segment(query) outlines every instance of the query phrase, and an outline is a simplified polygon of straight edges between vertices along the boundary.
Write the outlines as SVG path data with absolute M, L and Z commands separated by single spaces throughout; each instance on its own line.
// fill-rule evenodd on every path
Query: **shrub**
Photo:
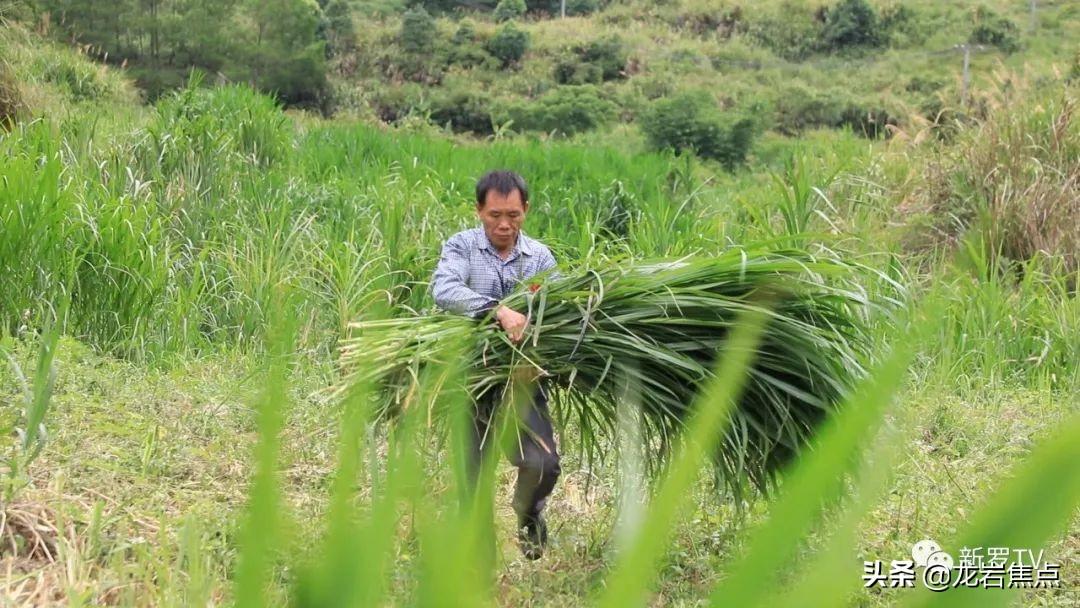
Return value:
M 915 9 L 903 4 L 895 4 L 883 8 L 880 15 L 881 30 L 888 43 L 893 46 L 906 46 L 924 43 L 930 32 L 927 27 L 923 26 Z
M 800 134 L 805 129 L 817 127 L 837 127 L 841 122 L 841 114 L 846 104 L 846 100 L 832 92 L 813 90 L 800 86 L 793 86 L 781 90 L 775 99 L 774 110 L 775 129 L 784 135 L 793 136 Z
M 880 102 L 859 100 L 840 90 L 822 91 L 809 89 L 796 85 L 781 90 L 772 102 L 775 130 L 785 135 L 796 136 L 806 129 L 815 128 L 851 128 L 854 133 L 872 138 L 885 134 L 886 126 L 898 124 L 895 115 L 882 106 Z M 920 79 L 914 86 L 924 86 Z
M 529 12 L 542 12 L 551 15 L 558 15 L 560 11 L 560 0 L 526 0 L 527 10 Z
M 524 15 L 526 11 L 526 7 L 525 0 L 500 0 L 494 11 L 494 16 L 495 20 L 501 22 L 510 21 Z
M 932 94 L 942 90 L 946 85 L 946 81 L 939 77 L 920 75 L 916 75 L 909 79 L 908 83 L 905 85 L 904 90 L 911 93 L 928 94 Z
M 467 89 L 454 89 L 436 97 L 432 102 L 430 117 L 432 122 L 441 126 L 447 126 L 457 132 L 469 132 L 480 135 L 488 135 L 493 133 L 490 105 L 487 99 L 482 93 Z
M 437 33 L 435 21 L 427 11 L 421 6 L 415 6 L 404 13 L 400 35 L 400 43 L 404 51 L 409 54 L 418 55 L 429 53 L 433 50 L 434 41 Z
M 375 87 L 370 100 L 370 104 L 379 120 L 389 124 L 398 122 L 411 113 L 420 104 L 424 94 L 421 85 L 414 83 L 406 83 L 401 86 L 385 86 Z
M 447 57 L 447 62 L 467 67 L 471 67 L 485 64 L 491 62 L 493 68 L 497 67 L 492 57 L 477 41 L 477 34 L 474 22 L 469 19 L 463 19 L 451 40 L 451 45 Z
M 743 117 L 727 125 L 706 93 L 691 94 L 685 93 L 674 97 L 658 101 L 642 115 L 639 122 L 642 130 L 651 146 L 657 150 L 670 149 L 677 152 L 692 151 L 702 157 L 717 160 L 730 169 L 744 162 L 752 143 L 754 132 L 753 122 Z
M 501 26 L 494 36 L 487 42 L 486 49 L 489 53 L 502 62 L 503 67 L 519 62 L 528 48 L 530 40 L 528 32 L 518 29 L 512 22 Z
M 593 83 L 598 84 L 605 81 L 624 78 L 628 55 L 622 42 L 616 35 L 575 47 L 570 55 L 558 61 L 553 71 L 553 77 L 559 84 L 580 84 Z
M 841 0 L 841 2 L 826 11 L 825 23 L 821 35 L 824 48 L 834 50 L 860 46 L 871 47 L 882 45 L 886 38 L 875 10 L 866 0 Z
M 591 83 L 598 84 L 603 81 L 602 71 L 598 66 L 587 63 L 583 63 L 572 57 L 559 60 L 555 65 L 553 72 L 553 78 L 558 84 L 569 85 L 579 85 Z
M 558 87 L 531 104 L 510 107 L 507 118 L 513 120 L 512 129 L 519 131 L 529 131 L 554 132 L 569 135 L 591 130 L 614 119 L 617 111 L 615 104 L 601 97 L 596 87 L 589 85 L 584 86 Z
M 598 40 L 592 41 L 580 50 L 580 54 L 583 61 L 597 66 L 600 70 L 603 81 L 611 80 L 623 77 L 628 55 L 622 40 L 615 35 Z
M 105 68 L 85 60 L 80 60 L 70 56 L 59 54 L 52 54 L 36 58 L 37 66 L 36 70 L 43 76 L 46 81 L 54 83 L 70 94 L 71 98 L 76 101 L 91 101 L 100 99 L 109 95 L 112 88 L 105 75 Z
M 687 30 L 698 36 L 716 36 L 723 40 L 728 40 L 737 32 L 745 31 L 744 14 L 742 6 L 723 7 L 718 10 L 716 6 L 707 4 L 697 7 L 685 7 L 669 21 L 678 28 Z
M 803 60 L 816 51 L 820 45 L 821 23 L 817 21 L 804 4 L 790 0 L 785 0 L 772 11 L 760 15 L 747 23 L 747 31 L 752 38 L 782 58 L 793 61 Z
M 994 46 L 1007 53 L 1012 53 L 1019 49 L 1018 32 L 1017 26 L 1007 18 L 1001 17 L 986 7 L 979 7 L 975 12 L 975 25 L 969 38 L 969 42 Z
M 411 8 L 422 8 L 431 13 L 438 14 L 449 13 L 461 8 L 462 3 L 455 0 L 406 0 L 405 6 Z M 480 0 L 470 4 L 477 8 L 485 8 L 490 10 L 495 4 L 494 0 Z
M 598 0 L 566 0 L 566 14 L 569 16 L 579 16 L 589 14 L 598 10 L 599 6 Z
M 849 127 L 855 133 L 868 138 L 876 138 L 887 134 L 887 127 L 891 125 L 895 126 L 899 122 L 886 108 L 879 106 L 850 103 L 840 112 L 840 126 Z
M 477 39 L 477 34 L 474 20 L 466 18 L 461 20 L 458 27 L 451 40 L 451 43 L 456 46 L 475 43 Z

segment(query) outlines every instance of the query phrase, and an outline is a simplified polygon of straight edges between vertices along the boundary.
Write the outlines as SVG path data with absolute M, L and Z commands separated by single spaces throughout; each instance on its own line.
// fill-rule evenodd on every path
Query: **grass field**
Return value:
M 1076 455 L 1080 381 L 1080 302 L 1076 298 L 1080 221 L 1080 129 L 1075 83 L 984 90 L 990 117 L 876 142 L 838 131 L 812 131 L 795 140 L 771 134 L 758 144 L 748 167 L 733 174 L 685 157 L 629 152 L 617 146 L 524 139 L 471 142 L 283 112 L 268 99 L 242 87 L 188 89 L 151 107 L 135 106 L 114 74 L 88 75 L 101 102 L 82 100 L 60 77 L 23 80 L 48 113 L 0 132 L 0 463 L 0 605 L 114 605 L 331 604 L 518 605 L 858 605 L 1019 601 L 1032 606 L 1076 606 L 1080 541 Z M 688 454 L 650 484 L 655 497 L 634 521 L 621 460 L 587 461 L 575 450 L 577 429 L 560 429 L 567 460 L 549 511 L 554 543 L 542 562 L 526 562 L 515 547 L 508 499 L 514 471 L 502 462 L 495 472 L 496 560 L 488 572 L 471 536 L 483 529 L 483 513 L 455 512 L 451 452 L 439 437 L 401 432 L 402 451 L 350 407 L 325 396 L 338 377 L 334 353 L 350 322 L 379 315 L 404 316 L 432 306 L 425 288 L 444 237 L 471 224 L 471 190 L 477 175 L 496 165 L 521 171 L 534 187 L 527 232 L 551 244 L 564 268 L 580 268 L 619 253 L 641 258 L 704 254 L 775 238 L 857 260 L 903 287 L 900 309 L 931 317 L 904 331 L 883 318 L 874 322 L 883 361 L 843 425 L 785 477 L 778 496 L 751 495 L 737 505 Z M 974 540 L 1034 547 L 1063 566 L 1060 589 L 931 596 L 904 589 L 861 589 L 862 561 L 904 559 L 926 537 L 953 549 Z M 867 279 L 869 297 L 894 295 L 892 282 Z M 17 32 L 4 32 L 4 49 L 29 50 Z M 888 358 L 893 345 L 908 345 L 911 358 Z M 726 402 L 720 385 L 704 403 Z M 87 67 L 62 52 L 55 61 Z

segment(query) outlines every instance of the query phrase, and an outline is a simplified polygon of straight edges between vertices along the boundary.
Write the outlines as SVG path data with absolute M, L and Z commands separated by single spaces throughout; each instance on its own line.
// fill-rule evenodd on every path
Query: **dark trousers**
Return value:
M 513 503 L 513 507 L 519 518 L 519 523 L 538 517 L 543 510 L 561 472 L 560 461 L 548 408 L 547 397 L 542 387 L 538 385 L 530 402 L 519 407 L 520 414 L 513 420 L 508 421 L 512 426 L 508 431 L 508 437 L 501 438 L 492 424 L 496 409 L 503 400 L 503 392 L 501 388 L 488 391 L 477 399 L 473 420 L 473 431 L 469 447 L 469 474 L 474 481 L 479 472 L 481 460 L 494 444 L 501 443 L 504 454 L 512 464 L 519 469 Z

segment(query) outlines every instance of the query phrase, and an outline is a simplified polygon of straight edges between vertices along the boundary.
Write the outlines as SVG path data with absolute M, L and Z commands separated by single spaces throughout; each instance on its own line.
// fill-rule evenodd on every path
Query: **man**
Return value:
M 522 341 L 527 317 L 499 302 L 513 291 L 516 284 L 557 265 L 547 246 L 521 233 L 529 207 L 527 185 L 521 175 L 508 171 L 492 171 L 481 177 L 476 186 L 476 211 L 481 227 L 457 233 L 446 242 L 432 282 L 432 290 L 437 305 L 445 310 L 481 319 L 491 313 L 512 341 Z M 560 473 L 559 457 L 543 388 L 538 385 L 531 404 L 521 412 L 516 438 L 506 450 L 507 458 L 519 469 L 513 505 L 518 517 L 518 535 L 524 555 L 529 559 L 541 558 L 547 539 L 547 528 L 542 511 Z M 502 390 L 490 390 L 478 398 L 474 415 L 469 458 L 470 476 L 475 480 L 483 453 L 496 440 L 489 435 L 494 410 L 504 397 Z

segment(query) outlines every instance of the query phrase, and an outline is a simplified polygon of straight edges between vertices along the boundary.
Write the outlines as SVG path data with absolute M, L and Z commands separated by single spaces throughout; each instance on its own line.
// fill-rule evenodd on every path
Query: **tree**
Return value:
M 324 7 L 323 36 L 327 43 L 329 54 L 337 55 L 355 48 L 357 41 L 355 28 L 352 17 L 352 12 L 346 0 L 330 0 Z
M 565 57 L 556 63 L 553 74 L 556 81 L 561 84 L 570 84 L 599 83 L 610 80 L 623 78 L 628 55 L 620 38 L 616 36 L 611 36 L 574 48 L 572 56 Z
M 170 65 L 183 68 L 198 67 L 212 73 L 223 70 L 237 51 L 235 18 L 237 6 L 236 0 L 179 0 L 173 4 L 174 10 L 164 17 L 163 32 L 164 43 L 169 53 L 166 62 Z
M 494 60 L 490 54 L 481 47 L 477 40 L 477 34 L 474 22 L 468 18 L 460 20 L 458 28 L 452 37 L 448 57 L 450 63 L 468 67 L 490 63 L 494 64 Z
M 628 58 L 628 54 L 619 36 L 611 36 L 598 40 L 594 40 L 578 51 L 583 61 L 598 66 L 603 81 L 618 79 L 624 76 L 623 72 Z
M 504 67 L 519 62 L 527 51 L 530 41 L 528 32 L 518 29 L 512 21 L 500 27 L 494 36 L 487 43 L 487 51 L 501 61 Z
M 883 43 L 885 39 L 880 28 L 878 16 L 874 8 L 865 0 L 841 0 L 841 2 L 827 11 L 824 27 L 822 31 L 822 39 L 826 48 L 833 49 L 860 46 L 877 46 Z
M 509 21 L 524 15 L 526 11 L 526 7 L 525 0 L 501 0 L 496 7 L 494 13 L 495 20 L 501 22 Z
M 730 169 L 744 162 L 752 143 L 755 129 L 753 122 L 745 117 L 726 122 L 719 114 L 710 98 L 704 93 L 685 93 L 674 97 L 660 100 L 641 116 L 640 126 L 651 146 L 657 150 L 671 149 L 677 152 L 691 151 L 702 157 L 717 160 Z
M 311 105 L 321 103 L 325 98 L 327 84 L 324 42 L 318 40 L 317 33 L 321 12 L 314 0 L 248 0 L 246 11 L 253 24 L 248 51 L 250 78 L 260 89 L 274 93 L 281 101 L 292 104 Z
M 400 42 L 405 52 L 414 55 L 419 55 L 430 53 L 433 49 L 435 37 L 437 33 L 435 21 L 427 11 L 421 6 L 415 6 L 404 13 L 402 20 L 402 25 L 400 33 Z
M 615 104 L 601 97 L 597 87 L 590 85 L 582 86 L 558 87 L 546 94 L 535 102 L 510 108 L 506 118 L 513 120 L 512 129 L 520 131 L 538 131 L 550 133 L 555 132 L 568 135 L 591 130 L 614 119 L 617 111 Z
M 1012 53 L 1019 49 L 1018 28 L 1013 22 L 1006 18 L 1000 16 L 986 7 L 979 7 L 975 12 L 975 24 L 968 41 L 978 44 L 983 44 L 995 46 L 1007 53 Z

